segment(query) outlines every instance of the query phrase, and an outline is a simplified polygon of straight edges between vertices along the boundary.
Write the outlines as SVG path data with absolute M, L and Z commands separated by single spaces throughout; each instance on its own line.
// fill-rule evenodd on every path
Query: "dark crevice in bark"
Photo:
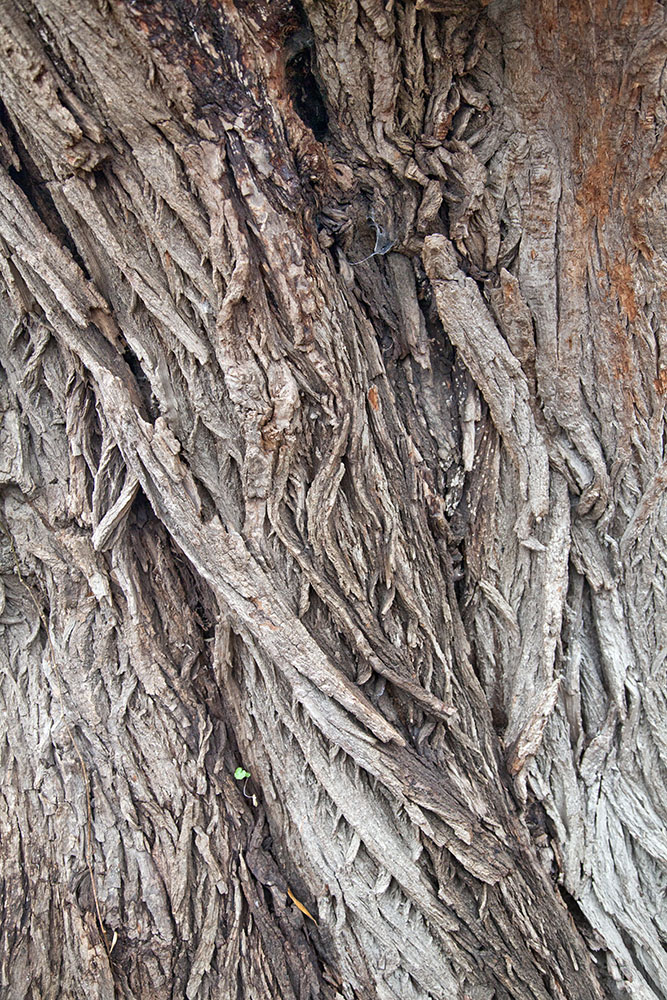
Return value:
M 7 170 L 10 177 L 25 195 L 30 204 L 49 231 L 68 249 L 74 260 L 89 280 L 90 275 L 77 247 L 70 231 L 59 214 L 49 188 L 49 181 L 44 179 L 25 146 L 4 104 L 0 100 L 0 124 L 6 132 L 20 163 L 19 169 L 9 163 Z
M 314 73 L 314 53 L 312 43 L 306 39 L 301 47 L 289 55 L 285 67 L 287 87 L 295 109 L 302 121 L 312 132 L 315 138 L 321 143 L 328 134 L 329 117 L 322 94 L 321 87 Z
M 124 343 L 123 359 L 133 375 L 147 415 L 154 422 L 159 414 L 159 407 L 152 391 L 150 383 L 143 366 L 135 353 L 130 346 Z
M 67 58 L 64 54 L 47 18 L 42 17 L 37 6 L 32 0 L 14 0 L 25 15 L 25 23 L 38 34 L 44 53 L 55 68 L 60 78 L 72 94 L 79 92 L 79 95 L 84 102 L 92 102 L 92 96 L 87 90 L 86 83 L 76 72 L 72 65 L 68 63 Z
M 594 933 L 589 922 L 586 918 L 574 897 L 570 894 L 562 883 L 562 878 L 555 881 L 557 890 L 564 902 L 578 931 L 586 938 L 594 939 Z M 549 828 L 555 840 L 555 832 L 549 822 Z

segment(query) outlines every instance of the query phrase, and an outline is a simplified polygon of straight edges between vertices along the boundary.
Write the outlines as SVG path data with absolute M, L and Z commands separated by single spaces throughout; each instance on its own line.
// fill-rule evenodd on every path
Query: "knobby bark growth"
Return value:
M 665 535 L 663 424 L 667 361 L 663 316 L 666 27 L 662 3 L 642 0 L 229 0 L 0 0 L 1 658 L 0 908 L 3 997 L 382 999 L 663 997 L 666 988 Z

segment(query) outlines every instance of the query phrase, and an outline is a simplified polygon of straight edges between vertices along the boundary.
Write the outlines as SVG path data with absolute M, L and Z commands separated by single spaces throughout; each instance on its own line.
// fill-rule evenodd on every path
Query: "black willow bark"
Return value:
M 0 0 L 0 702 L 4 723 L 0 751 L 0 989 L 4 998 L 266 1000 L 532 1000 L 665 997 L 667 989 L 666 615 L 664 401 L 667 390 L 665 186 L 667 33 L 662 2 L 635 0 Z

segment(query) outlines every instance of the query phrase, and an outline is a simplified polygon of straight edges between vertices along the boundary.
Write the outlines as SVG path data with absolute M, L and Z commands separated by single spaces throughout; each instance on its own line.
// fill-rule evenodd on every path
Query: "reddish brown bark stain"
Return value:
M 603 224 L 609 212 L 616 166 L 616 152 L 612 145 L 609 135 L 599 135 L 598 151 L 592 163 L 583 171 L 582 180 L 577 195 L 577 200 L 586 222 L 596 221 Z
M 377 390 L 375 386 L 371 386 L 368 392 L 368 399 L 373 410 L 377 411 L 379 408 L 379 399 Z
M 623 27 L 627 26 L 638 19 L 644 24 L 648 23 L 650 17 L 656 6 L 656 0 L 627 0 L 620 22 Z
M 637 220 L 642 217 L 640 201 L 642 177 L 662 175 L 667 157 L 667 139 L 654 140 L 654 113 L 645 87 L 639 81 L 637 65 L 620 63 L 615 54 L 631 35 L 639 40 L 646 24 L 660 9 L 654 0 L 593 0 L 585 5 L 575 0 L 539 0 L 530 12 L 543 67 L 548 69 L 557 98 L 553 108 L 561 117 L 571 137 L 571 163 L 575 180 L 574 195 L 578 223 L 573 223 L 571 251 L 582 263 L 581 281 L 594 283 L 593 297 L 602 296 L 606 318 L 598 351 L 599 375 L 614 385 L 615 403 L 627 427 L 633 425 L 634 413 L 645 404 L 637 396 L 638 370 L 633 341 L 633 326 L 640 314 L 634 271 L 634 255 L 639 251 L 647 262 L 653 255 Z M 656 392 L 667 391 L 667 371 L 655 378 Z M 601 252 L 603 268 L 589 266 Z
M 627 261 L 616 260 L 609 273 L 611 283 L 624 313 L 630 322 L 635 322 L 638 312 L 632 274 L 632 269 Z
M 610 213 L 616 193 L 625 186 L 631 191 L 634 185 L 628 181 L 639 157 L 637 130 L 637 113 L 643 89 L 638 85 L 632 88 L 632 79 L 638 67 L 620 62 L 616 55 L 622 45 L 627 45 L 628 35 L 639 37 L 644 25 L 661 10 L 656 0 L 592 0 L 584 5 L 578 0 L 538 0 L 537 4 L 526 0 L 525 13 L 533 25 L 538 49 L 542 57 L 542 64 L 552 75 L 557 98 L 557 111 L 562 111 L 569 122 L 572 136 L 573 166 L 580 179 L 577 196 L 584 222 L 588 224 L 604 222 Z M 640 124 L 650 129 L 650 113 L 644 109 L 645 116 Z M 664 151 L 658 150 L 654 155 L 662 157 Z

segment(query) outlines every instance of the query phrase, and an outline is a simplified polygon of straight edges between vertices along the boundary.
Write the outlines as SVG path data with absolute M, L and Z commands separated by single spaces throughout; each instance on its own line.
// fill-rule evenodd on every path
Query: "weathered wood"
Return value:
M 0 981 L 6 997 L 342 999 L 661 998 L 667 991 L 665 948 L 665 534 L 663 431 L 666 356 L 662 323 L 665 22 L 662 4 L 641 0 L 617 4 L 440 0 L 234 0 L 0 0 L 0 482 L 0 695 L 6 734 L 0 750 Z

